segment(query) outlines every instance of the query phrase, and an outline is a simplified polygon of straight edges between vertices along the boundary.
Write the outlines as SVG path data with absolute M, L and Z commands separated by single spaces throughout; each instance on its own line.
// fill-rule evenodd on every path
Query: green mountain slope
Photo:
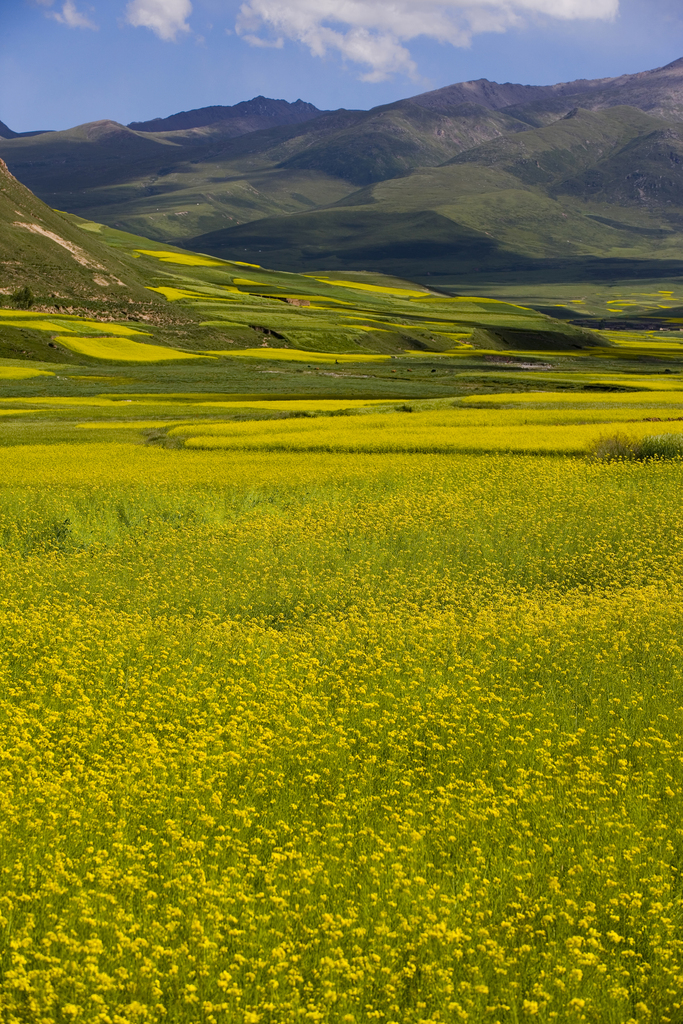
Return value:
M 150 298 L 132 260 L 99 241 L 92 233 L 79 230 L 70 218 L 50 209 L 11 175 L 4 162 L 0 160 L 0 294 L 9 295 L 19 287 L 29 286 L 40 299 L 52 298 L 62 302 L 100 305 L 142 302 L 148 303 Z
M 600 112 L 578 109 L 545 127 L 493 140 L 455 156 L 448 162 L 454 164 L 477 164 L 498 169 L 513 175 L 527 185 L 546 185 L 568 174 L 578 172 L 617 152 L 630 142 L 658 129 L 662 124 L 661 120 L 630 107 L 621 106 Z
M 375 183 L 344 198 L 333 207 L 301 215 L 257 221 L 226 231 L 211 232 L 187 242 L 195 248 L 229 257 L 239 252 L 242 259 L 262 258 L 276 266 L 344 268 L 354 266 L 416 277 L 431 274 L 471 277 L 514 273 L 574 278 L 577 273 L 606 277 L 628 273 L 668 276 L 683 269 L 683 238 L 679 231 L 683 202 L 683 161 L 679 155 L 678 127 L 626 106 L 599 111 L 581 110 L 546 127 L 503 136 L 458 155 L 440 167 L 424 168 L 402 177 Z
M 553 195 L 561 196 L 565 195 L 620 206 L 647 210 L 665 217 L 668 222 L 678 226 L 681 222 L 681 213 L 683 178 L 683 125 L 664 125 L 630 141 L 623 147 L 575 175 L 562 178 L 551 190 Z
M 232 138 L 222 124 L 164 133 L 137 132 L 110 121 L 97 122 L 61 132 L 27 138 L 0 140 L 0 153 L 14 174 L 48 204 L 84 217 L 159 239 L 188 236 L 218 225 L 238 224 L 260 217 L 297 212 L 334 202 L 353 190 L 353 184 L 321 172 L 280 170 L 278 165 L 325 132 L 334 133 L 359 116 L 349 111 L 335 117 L 318 118 L 305 124 L 272 128 Z M 316 132 L 312 126 L 326 121 Z
M 417 168 L 442 164 L 451 157 L 487 139 L 498 137 L 505 132 L 523 131 L 527 127 L 519 121 L 504 114 L 473 105 L 459 107 L 446 116 L 403 101 L 370 112 L 362 121 L 327 136 L 281 163 L 282 167 L 322 171 L 358 185 L 363 185 L 404 175 Z

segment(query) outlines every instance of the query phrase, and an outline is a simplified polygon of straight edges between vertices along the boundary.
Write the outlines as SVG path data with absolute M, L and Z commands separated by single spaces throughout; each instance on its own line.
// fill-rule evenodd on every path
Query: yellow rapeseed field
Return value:
M 594 442 L 615 431 L 615 422 L 621 432 L 635 439 L 661 432 L 650 421 L 671 418 L 674 431 L 680 433 L 683 399 L 681 394 L 678 406 L 657 406 L 650 402 L 636 412 L 632 406 L 621 410 L 540 410 L 454 409 L 418 412 L 408 416 L 401 414 L 372 413 L 357 417 L 326 419 L 315 418 L 291 420 L 275 424 L 271 421 L 187 423 L 172 428 L 169 435 L 184 439 L 185 447 L 206 449 L 323 452 L 398 452 L 455 454 L 459 452 L 586 453 Z
M 223 267 L 227 265 L 224 261 L 194 253 L 181 253 L 170 251 L 139 249 L 135 252 L 145 255 L 156 258 L 165 263 L 189 266 Z
M 60 344 L 74 352 L 94 358 L 117 362 L 151 362 L 186 360 L 202 358 L 196 354 L 181 351 L 169 347 L 138 342 L 124 336 L 90 338 L 69 335 L 55 337 Z
M 163 450 L 129 443 L 5 447 L 0 502 L 0 776 L 0 1020 L 5 1024 L 304 1024 L 546 1021 L 673 1024 L 683 1017 L 683 817 L 683 518 L 681 461 L 605 462 L 523 455 Z
M 20 380 L 38 376 L 54 376 L 54 372 L 30 367 L 24 367 L 13 365 L 0 365 L 0 380 Z

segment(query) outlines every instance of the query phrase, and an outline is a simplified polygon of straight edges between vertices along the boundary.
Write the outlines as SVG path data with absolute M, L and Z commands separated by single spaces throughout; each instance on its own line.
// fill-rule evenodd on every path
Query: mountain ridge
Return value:
M 463 102 L 473 101 L 496 110 L 538 105 L 549 102 L 559 109 L 562 104 L 584 106 L 591 101 L 603 105 L 632 105 L 640 107 L 640 103 L 629 103 L 625 97 L 639 98 L 642 103 L 652 103 L 648 109 L 670 112 L 674 110 L 683 113 L 683 58 L 679 58 L 664 66 L 631 74 L 591 80 L 582 79 L 545 86 L 531 86 L 512 83 L 498 83 L 483 79 L 455 84 L 408 98 L 418 105 L 444 111 Z M 651 101 L 643 93 L 643 87 L 656 86 L 663 82 L 668 92 Z M 609 99 L 618 95 L 619 101 L 610 104 Z M 670 92 L 672 81 L 674 96 Z
M 13 132 L 4 122 L 0 121 L 0 139 L 6 139 L 29 138 L 43 134 L 48 134 L 50 130 L 40 130 L 21 133 Z
M 574 95 L 581 92 L 588 92 L 599 84 L 603 85 L 615 80 L 610 78 L 591 80 L 576 80 L 572 82 L 546 86 L 525 85 L 516 83 L 497 83 L 484 78 L 454 84 L 424 93 L 409 97 L 412 102 L 429 109 L 445 111 L 463 103 L 471 102 L 497 110 L 533 102 L 542 96 Z
M 281 99 L 271 99 L 260 95 L 248 101 L 243 101 L 231 106 L 216 105 L 184 111 L 165 117 L 159 117 L 145 121 L 130 122 L 126 127 L 138 132 L 162 132 L 198 128 L 229 121 L 254 124 L 258 126 L 247 130 L 257 130 L 278 125 L 303 123 L 325 113 L 312 104 L 299 99 L 291 103 Z

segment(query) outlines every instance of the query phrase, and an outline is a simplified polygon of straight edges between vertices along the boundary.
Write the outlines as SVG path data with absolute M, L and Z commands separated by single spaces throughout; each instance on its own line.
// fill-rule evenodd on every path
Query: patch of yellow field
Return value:
M 298 412 L 330 412 L 374 406 L 389 405 L 406 400 L 402 399 L 349 399 L 345 400 L 335 399 L 295 399 L 279 401 L 275 400 L 222 402 L 215 402 L 197 403 L 197 406 L 206 406 L 219 408 L 240 409 L 238 408 Z
M 396 333 L 397 329 L 392 326 L 387 326 L 381 327 L 364 324 L 341 324 L 340 326 L 345 329 L 351 329 L 357 331 L 359 330 L 368 332 L 372 331 L 384 333 Z
M 88 338 L 71 336 L 67 337 L 60 336 L 55 339 L 72 351 L 88 357 L 119 362 L 154 362 L 203 358 L 207 357 L 184 352 L 158 345 L 142 344 L 123 337 Z
M 23 319 L 30 318 L 39 318 L 45 316 L 44 312 L 20 311 L 15 308 L 11 309 L 5 309 L 0 309 L 0 318 L 4 318 L 17 319 L 19 316 Z
M 2 321 L 3 328 L 8 327 L 18 329 L 25 329 L 54 332 L 55 331 L 71 331 L 71 327 L 64 323 L 42 320 L 25 321 L 18 320 L 14 322 Z
M 492 417 L 503 421 L 489 424 L 468 422 L 457 410 L 419 413 L 409 418 L 397 412 L 386 414 L 372 414 L 345 419 L 291 419 L 274 425 L 272 421 L 261 421 L 184 425 L 172 429 L 171 435 L 185 438 L 187 448 L 316 452 L 401 452 L 454 454 L 459 452 L 579 454 L 588 450 L 593 443 L 615 431 L 609 422 L 509 423 L 505 415 Z M 659 432 L 662 428 L 646 421 L 627 422 L 620 418 L 620 432 L 636 440 Z
M 264 401 L 248 402 L 205 402 L 193 403 L 193 407 L 238 410 L 265 410 L 283 412 L 333 412 L 387 404 L 385 400 L 323 400 Z M 146 429 L 172 427 L 171 435 L 183 430 L 188 435 L 195 435 L 207 429 L 206 424 L 186 419 L 165 420 L 156 419 L 117 421 L 97 421 L 78 423 L 77 427 L 83 429 Z M 230 425 L 218 423 L 208 425 L 209 433 L 221 433 L 221 429 Z M 10 415 L 14 411 L 0 411 L 0 415 Z M 135 405 L 140 404 L 149 405 L 154 404 L 149 402 L 141 403 L 130 402 Z
M 316 409 L 333 411 L 338 408 L 349 408 L 357 406 L 388 405 L 407 400 L 402 398 L 378 399 L 313 399 L 299 395 L 277 396 L 262 393 L 254 394 L 227 394 L 209 399 L 200 393 L 159 394 L 155 393 L 120 393 L 91 396 L 55 396 L 0 398 L 0 404 L 11 403 L 52 406 L 87 406 L 107 408 L 116 408 L 123 405 L 159 406 L 180 403 L 183 409 L 191 409 L 200 406 L 204 408 L 233 409 L 240 407 L 312 410 Z
M 510 302 L 479 296 L 442 296 L 427 294 L 419 296 L 420 301 L 426 302 L 449 303 L 471 303 L 478 304 L 503 305 L 507 307 L 520 309 L 529 312 L 533 312 L 526 307 Z
M 196 293 L 189 290 L 181 289 L 173 287 L 149 287 L 147 290 L 159 293 L 165 296 L 168 301 L 176 301 L 185 298 L 197 298 Z
M 135 402 L 131 399 L 122 399 L 112 396 L 51 396 L 29 397 L 4 398 L 0 397 L 0 404 L 26 404 L 34 406 L 58 407 L 79 406 L 109 408 L 115 408 L 122 405 L 135 404 L 149 404 L 149 402 Z
M 82 330 L 107 334 L 126 336 L 149 336 L 150 332 L 114 323 L 97 321 L 57 314 L 51 315 L 51 319 L 35 319 L 27 320 L 25 312 L 19 313 L 15 311 L 11 319 L 3 310 L 2 327 L 47 331 L 56 331 L 75 332 Z M 46 314 L 38 314 L 42 317 Z
M 226 266 L 225 262 L 210 257 L 192 253 L 177 253 L 169 251 L 137 249 L 139 253 L 157 258 L 163 262 L 173 264 L 189 266 Z
M 535 407 L 543 405 L 570 404 L 578 407 L 582 405 L 593 406 L 597 404 L 648 405 L 658 404 L 679 406 L 683 401 L 683 386 L 681 389 L 668 391 L 655 389 L 629 392 L 562 392 L 544 391 L 520 393 L 506 393 L 482 395 L 470 395 L 462 398 L 461 403 L 465 405 L 494 403 L 493 404 L 518 407 L 522 406 Z
M 460 357 L 465 354 L 470 356 L 477 351 L 464 342 L 458 349 L 442 351 L 435 351 L 427 353 L 423 350 L 405 350 L 404 355 L 425 358 L 427 355 L 430 359 L 433 357 Z
M 452 297 L 447 297 L 447 301 L 459 303 L 469 303 L 473 302 L 479 304 L 503 305 L 528 311 L 528 307 L 524 307 L 518 304 L 480 296 L 454 296 Z
M 523 368 L 513 374 L 515 381 L 522 381 L 528 384 L 535 381 L 549 388 L 533 392 L 522 392 L 509 396 L 514 400 L 526 402 L 533 393 L 538 401 L 539 395 L 551 393 L 564 395 L 564 401 L 575 401 L 583 396 L 577 391 L 553 391 L 553 385 L 561 384 L 590 390 L 597 394 L 602 391 L 604 400 L 621 400 L 621 390 L 626 393 L 661 392 L 683 392 L 683 375 L 675 374 L 656 374 L 643 375 L 614 372 L 607 372 L 603 374 L 594 372 L 548 372 L 544 369 L 530 370 Z M 491 379 L 496 379 L 496 373 L 493 369 L 489 375 Z M 506 373 L 506 379 L 513 379 Z M 540 353 L 533 353 L 537 358 Z M 484 396 L 469 396 L 472 398 Z
M 319 352 L 294 349 L 280 349 L 259 347 L 255 348 L 230 350 L 202 350 L 208 355 L 223 357 L 263 359 L 312 363 L 322 363 L 331 364 L 340 363 L 379 362 L 386 361 L 391 358 L 390 355 L 357 353 L 341 353 Z
M 337 280 L 332 280 L 321 276 L 313 275 L 301 275 L 311 278 L 329 286 L 350 288 L 356 290 L 389 295 L 423 298 L 426 295 L 424 290 L 407 289 L 396 287 L 375 285 L 367 283 Z
M 617 358 L 626 360 L 644 357 L 655 359 L 670 360 L 683 356 L 683 348 L 668 348 L 664 346 L 647 346 L 625 345 L 610 349 L 596 349 L 591 352 L 596 358 L 611 359 Z
M 254 407 L 262 404 L 264 408 L 275 407 L 275 403 L 284 403 L 288 409 L 294 403 L 302 403 L 299 408 L 327 408 L 326 403 L 340 402 L 343 408 L 353 405 L 383 405 L 406 401 L 404 398 L 370 399 L 316 399 L 304 394 L 240 393 L 232 393 L 208 395 L 200 392 L 162 393 L 129 393 L 101 394 L 98 398 L 105 398 L 109 401 L 119 401 L 123 400 L 149 404 L 176 402 L 182 402 L 184 407 L 191 407 L 197 405 L 233 408 L 239 405 Z
M 625 346 L 601 347 L 593 347 L 570 352 L 572 359 L 592 358 L 625 359 L 633 358 L 642 354 L 655 357 L 667 355 L 670 359 L 673 352 L 659 352 L 657 347 L 648 345 L 641 350 L 635 347 Z M 470 355 L 490 355 L 500 358 L 521 359 L 534 358 L 540 361 L 551 359 L 557 354 L 552 351 L 535 349 L 531 350 L 512 349 L 508 350 L 500 349 L 479 349 L 467 344 L 461 349 L 451 351 L 447 353 L 433 353 L 438 354 L 455 356 Z
M 159 287 L 148 287 L 147 290 L 153 291 L 163 295 L 169 301 L 177 301 L 181 299 L 203 300 L 212 302 L 228 301 L 228 297 L 210 295 L 196 290 L 188 289 L 183 289 L 172 287 L 161 286 Z M 240 294 L 239 289 L 226 285 L 221 287 L 223 291 L 232 293 L 236 296 Z
M 336 305 L 347 306 L 354 306 L 350 300 L 343 300 L 337 297 L 325 296 L 318 294 L 278 293 L 270 293 L 269 297 L 275 299 L 292 299 L 309 302 L 310 306 L 305 308 L 313 309 L 318 308 L 322 309 L 331 303 Z M 322 305 L 314 305 L 318 303 Z
M 435 409 L 416 401 L 409 402 L 412 414 L 408 421 L 404 414 L 405 405 L 398 401 L 370 403 L 366 408 L 344 406 L 345 411 L 364 414 L 339 420 L 320 419 L 314 415 L 281 421 L 275 426 L 272 421 L 223 419 L 186 419 L 171 431 L 172 436 L 192 437 L 203 436 L 250 436 L 280 432 L 284 436 L 310 436 L 321 429 L 331 437 L 330 430 L 337 439 L 351 432 L 355 438 L 406 436 L 406 430 L 417 443 L 446 441 L 453 436 L 472 436 L 472 429 L 497 428 L 504 430 L 511 427 L 538 428 L 543 430 L 547 427 L 583 428 L 588 425 L 598 425 L 606 429 L 619 428 L 619 432 L 629 431 L 632 424 L 645 424 L 654 432 L 673 430 L 680 433 L 683 429 L 683 397 L 678 405 L 620 406 L 551 406 L 502 408 L 494 406 L 443 406 Z M 307 405 L 314 407 L 313 403 L 284 403 L 283 410 L 296 411 Z M 241 407 L 247 410 L 266 408 L 273 403 L 255 403 Z M 311 408 L 312 413 L 324 414 L 328 410 Z
M 54 371 L 43 370 L 31 367 L 21 366 L 0 366 L 0 379 L 13 380 L 25 379 L 40 376 L 54 376 Z
M 634 342 L 619 343 L 619 348 L 627 350 L 629 354 L 662 355 L 670 356 L 673 355 L 683 355 L 683 345 L 676 342 Z
M 78 227 L 82 230 L 94 233 L 101 233 L 104 225 L 98 222 L 86 221 L 78 224 Z
M 646 351 L 655 351 L 659 349 L 669 349 L 683 351 L 683 334 L 676 338 L 662 338 L 660 332 L 651 331 L 645 332 L 603 331 L 594 331 L 599 335 L 607 338 L 619 347 L 641 347 Z
M 133 328 L 118 324 L 106 322 L 107 323 L 89 320 L 79 320 L 77 325 L 95 330 L 108 335 L 131 336 L 137 335 L 144 336 L 151 336 L 151 332 Z

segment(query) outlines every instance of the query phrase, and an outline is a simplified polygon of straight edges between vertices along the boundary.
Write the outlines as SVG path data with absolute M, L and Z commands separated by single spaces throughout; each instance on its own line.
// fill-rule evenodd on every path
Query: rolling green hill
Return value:
M 334 204 L 362 185 L 401 175 L 424 166 L 436 166 L 473 146 L 506 133 L 528 128 L 519 120 L 481 105 L 462 105 L 445 117 L 406 100 L 370 111 L 334 111 L 298 124 L 277 126 L 232 137 L 233 121 L 173 131 L 137 131 L 110 121 L 96 122 L 65 131 L 2 141 L 0 152 L 15 175 L 51 206 L 161 240 L 182 240 L 219 227 L 232 227 L 260 218 L 295 214 Z
M 332 206 L 293 216 L 270 218 L 196 237 L 185 244 L 227 258 L 264 259 L 274 266 L 342 268 L 360 267 L 426 279 L 426 275 L 484 282 L 508 274 L 551 280 L 633 276 L 666 277 L 683 272 L 683 239 L 680 228 L 683 205 L 683 160 L 678 126 L 629 107 L 615 107 L 600 111 L 578 110 L 547 126 L 505 135 L 464 151 L 438 167 L 422 168 L 406 175 L 371 184 L 339 200 Z
M 193 235 L 220 225 L 228 226 L 267 216 L 294 213 L 335 202 L 355 189 L 352 183 L 318 171 L 292 171 L 278 166 L 300 148 L 326 132 L 335 132 L 362 116 L 350 111 L 302 124 L 271 128 L 233 138 L 222 124 L 162 133 L 137 132 L 108 120 L 35 137 L 0 141 L 0 153 L 16 176 L 49 205 L 113 226 L 163 240 Z
M 224 261 L 166 246 L 48 209 L 0 163 L 0 289 L 11 311 L 0 316 L 0 350 L 11 357 L 56 358 L 59 352 L 99 359 L 117 352 L 121 359 L 160 359 L 205 357 L 242 349 L 270 348 L 357 355 L 411 351 L 440 353 L 457 347 L 478 332 L 476 343 L 481 348 L 580 349 L 611 344 L 608 339 L 514 304 L 476 299 L 452 299 L 411 283 L 373 276 L 300 275 L 267 270 L 250 262 Z M 12 314 L 11 304 L 22 305 L 16 290 L 28 288 L 36 297 Z
M 405 100 L 385 107 L 377 108 L 357 123 L 327 135 L 281 163 L 280 167 L 320 171 L 358 185 L 362 185 L 402 176 L 420 167 L 436 166 L 485 139 L 494 138 L 505 132 L 523 131 L 526 126 L 505 114 L 472 104 L 456 108 L 447 117 Z

